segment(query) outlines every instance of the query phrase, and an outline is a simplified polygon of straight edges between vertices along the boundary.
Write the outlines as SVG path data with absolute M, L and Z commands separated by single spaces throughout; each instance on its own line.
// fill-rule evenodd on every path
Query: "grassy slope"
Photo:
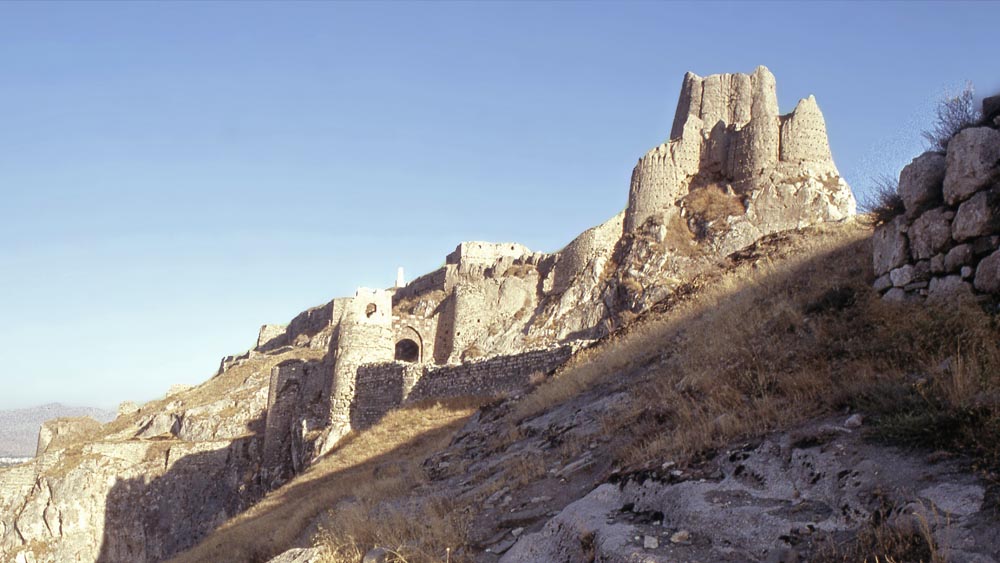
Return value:
M 497 434 L 497 440 L 518 441 L 520 424 L 567 402 L 600 393 L 625 392 L 630 396 L 605 417 L 602 431 L 612 437 L 615 464 L 625 472 L 657 465 L 668 459 L 684 465 L 730 442 L 785 428 L 817 415 L 860 410 L 876 422 L 873 438 L 967 454 L 984 472 L 996 471 L 1000 448 L 1000 335 L 993 319 L 972 303 L 923 306 L 883 303 L 871 289 L 869 228 L 854 222 L 772 236 L 729 260 L 720 271 L 700 277 L 617 333 L 573 358 L 560 372 L 517 403 L 504 420 L 511 431 Z M 331 550 L 330 561 L 357 561 L 367 547 L 387 545 L 403 549 L 407 561 L 431 561 L 447 547 L 463 545 L 462 534 L 480 507 L 447 505 L 425 475 L 420 462 L 447 445 L 450 435 L 471 410 L 428 407 L 393 413 L 377 427 L 358 436 L 248 514 L 241 516 L 177 561 L 233 560 L 218 555 L 242 549 L 250 561 L 312 538 Z M 879 533 L 865 533 L 845 560 L 863 560 L 869 552 L 886 556 L 898 544 L 911 548 L 910 542 L 866 541 Z M 468 515 L 464 522 L 447 517 L 450 513 Z

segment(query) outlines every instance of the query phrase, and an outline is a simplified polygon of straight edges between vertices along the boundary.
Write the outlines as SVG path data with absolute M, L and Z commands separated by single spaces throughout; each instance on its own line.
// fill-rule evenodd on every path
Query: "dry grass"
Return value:
M 873 226 L 879 226 L 888 223 L 905 212 L 905 207 L 902 198 L 898 192 L 898 180 L 892 176 L 884 175 L 875 179 L 866 199 L 861 202 L 860 209 L 866 215 Z
M 461 545 L 464 535 L 464 523 L 460 512 L 445 499 L 426 499 L 412 493 L 427 479 L 421 464 L 430 454 L 445 447 L 454 433 L 478 407 L 478 403 L 457 403 L 419 405 L 390 412 L 379 424 L 363 432 L 348 435 L 339 446 L 289 484 L 273 492 L 253 508 L 231 520 L 202 543 L 172 560 L 176 562 L 246 562 L 263 561 L 298 544 L 309 544 L 313 524 L 318 520 L 321 527 L 314 540 L 328 551 L 330 562 L 358 561 L 363 553 L 378 544 L 402 553 L 409 563 L 439 560 L 445 549 Z
M 627 405 L 607 414 L 604 430 L 616 437 L 618 461 L 625 467 L 638 467 L 664 459 L 685 460 L 744 437 L 763 434 L 836 409 L 859 408 L 873 414 L 890 441 L 964 450 L 989 464 L 1000 460 L 1000 405 L 995 399 L 983 404 L 987 391 L 1000 385 L 1000 335 L 992 318 L 970 303 L 942 306 L 907 306 L 882 302 L 871 289 L 869 230 L 856 226 L 824 228 L 799 242 L 799 249 L 741 264 L 722 276 L 707 280 L 687 298 L 677 299 L 664 315 L 647 315 L 628 331 L 582 353 L 519 404 L 513 414 L 514 421 L 528 418 L 600 385 L 620 385 L 632 394 Z M 916 387 L 907 375 L 924 374 L 923 382 Z M 950 357 L 948 372 L 931 369 Z
M 950 140 L 963 129 L 977 125 L 982 117 L 974 101 L 974 87 L 970 81 L 962 90 L 957 93 L 946 96 L 940 100 L 935 111 L 935 118 L 930 128 L 921 132 L 922 136 L 928 143 L 931 150 L 946 151 Z
M 814 563 L 910 563 L 944 563 L 948 560 L 939 552 L 931 530 L 931 524 L 923 515 L 915 518 L 917 524 L 910 529 L 903 527 L 895 527 L 881 520 L 862 529 L 847 542 L 839 543 L 829 539 L 820 545 L 818 551 L 811 559 Z
M 708 235 L 710 229 L 716 222 L 725 220 L 727 217 L 743 215 L 746 210 L 739 196 L 731 190 L 716 182 L 711 182 L 702 186 L 692 187 L 689 193 L 682 200 L 682 204 L 695 224 L 695 233 L 700 239 Z
M 687 221 L 678 214 L 674 214 L 667 221 L 665 227 L 665 235 L 661 245 L 663 251 L 675 252 L 685 256 L 694 256 L 700 254 L 701 250 L 696 241 L 695 233 L 690 230 Z
M 393 310 L 398 314 L 415 314 L 418 307 L 425 310 L 430 311 L 437 307 L 448 295 L 446 291 L 442 289 L 438 289 L 429 291 L 416 295 L 401 299 L 394 303 Z

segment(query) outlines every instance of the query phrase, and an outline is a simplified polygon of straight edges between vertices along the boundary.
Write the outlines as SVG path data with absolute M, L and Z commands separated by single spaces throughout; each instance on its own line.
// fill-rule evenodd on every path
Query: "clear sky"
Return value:
M 262 323 L 288 322 L 297 312 L 366 286 L 390 286 L 400 265 L 410 277 L 436 268 L 460 240 L 518 241 L 550 252 L 624 208 L 631 168 L 645 151 L 667 139 L 683 73 L 749 72 L 762 63 L 776 74 L 781 111 L 791 111 L 798 99 L 814 93 L 826 116 L 835 162 L 861 197 L 873 175 L 895 172 L 923 149 L 919 131 L 928 125 L 935 100 L 971 79 L 983 95 L 1000 90 L 1000 45 L 993 25 L 1000 17 L 1000 5 L 985 3 L 794 4 L 556 3 L 124 3 L 2 3 L 0 11 L 0 409 L 53 401 L 110 407 L 121 401 L 154 399 L 174 383 L 198 383 L 212 375 L 221 356 L 250 348 Z

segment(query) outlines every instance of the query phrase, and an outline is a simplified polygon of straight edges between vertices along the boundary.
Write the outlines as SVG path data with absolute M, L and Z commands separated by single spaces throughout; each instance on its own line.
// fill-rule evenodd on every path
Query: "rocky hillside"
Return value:
M 996 396 L 1000 335 L 993 319 L 972 302 L 930 308 L 886 301 L 872 287 L 870 226 L 852 222 L 773 235 L 736 254 L 575 358 L 534 389 L 481 406 L 450 403 L 415 405 L 395 412 L 321 460 L 172 562 L 244 561 L 303 562 L 379 561 L 575 562 L 584 561 L 795 561 L 852 562 L 868 560 L 984 562 L 1000 560 L 1000 432 L 1000 408 Z
M 74 407 L 53 403 L 29 408 L 0 411 L 0 457 L 16 457 L 20 458 L 31 457 L 35 455 L 38 440 L 39 430 L 43 422 L 57 418 L 66 417 L 90 417 L 99 422 L 107 422 L 115 418 L 115 413 L 103 409 L 83 407 Z
M 194 388 L 173 388 L 160 400 L 122 407 L 116 420 L 102 426 L 86 419 L 60 419 L 43 425 L 34 461 L 0 471 L 0 557 L 24 563 L 59 561 L 407 561 L 864 561 L 1000 561 L 996 508 L 1000 434 L 1000 341 L 994 317 L 995 295 L 988 292 L 925 303 L 883 299 L 874 283 L 871 223 L 854 218 L 854 197 L 834 165 L 816 99 L 805 97 L 789 115 L 778 115 L 774 76 L 762 66 L 751 74 L 685 75 L 670 138 L 641 157 L 631 176 L 628 208 L 553 254 L 533 252 L 515 243 L 463 242 L 445 260 L 445 266 L 398 287 L 358 291 L 303 312 L 286 325 L 264 325 L 252 350 L 223 358 L 217 376 Z

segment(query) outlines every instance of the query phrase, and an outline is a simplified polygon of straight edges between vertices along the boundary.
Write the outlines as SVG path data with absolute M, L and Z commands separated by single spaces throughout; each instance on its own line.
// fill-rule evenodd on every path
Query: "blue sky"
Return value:
M 667 138 L 683 73 L 749 72 L 762 63 L 775 72 L 782 112 L 790 111 L 798 99 L 814 93 L 825 114 L 836 163 L 862 198 L 871 176 L 895 172 L 924 148 L 918 132 L 928 125 L 936 98 L 972 80 L 981 95 L 1000 91 L 1000 59 L 990 23 L 1000 17 L 1000 5 L 984 3 L 493 3 L 85 3 L 23 3 L 0 2 L 0 279 L 0 409 L 53 401 L 109 407 L 121 401 L 154 399 L 174 383 L 197 383 L 212 375 L 221 356 L 249 348 L 261 323 L 286 322 L 299 311 L 364 286 L 389 286 L 400 264 L 410 277 L 437 267 L 460 240 L 515 240 L 538 250 L 555 251 L 581 231 L 615 214 L 625 204 L 631 167 L 644 152 Z

